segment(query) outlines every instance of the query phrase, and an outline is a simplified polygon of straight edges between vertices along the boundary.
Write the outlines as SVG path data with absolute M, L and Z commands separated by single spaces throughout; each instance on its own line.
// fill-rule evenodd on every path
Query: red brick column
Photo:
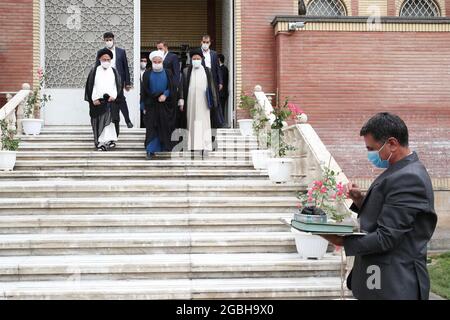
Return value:
M 0 75 L 0 91 L 20 91 L 24 82 L 32 84 L 33 62 L 33 0 L 16 0 L 14 1 L 0 1 L 0 66 L 1 70 Z

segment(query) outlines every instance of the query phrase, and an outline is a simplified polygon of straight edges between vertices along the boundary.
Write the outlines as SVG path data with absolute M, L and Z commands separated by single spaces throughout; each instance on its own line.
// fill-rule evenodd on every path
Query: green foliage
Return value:
M 39 82 L 39 87 L 33 90 L 33 91 L 27 99 L 25 108 L 24 113 L 24 118 L 31 118 L 34 114 L 36 108 L 38 105 L 40 109 L 44 108 L 47 103 L 52 100 L 51 95 L 44 94 L 46 93 L 41 94 L 45 85 L 45 80 L 46 82 L 47 77 L 41 69 L 38 70 Z
M 257 111 L 256 108 L 256 99 L 252 96 L 245 94 L 245 92 L 242 92 L 240 97 L 240 101 L 239 106 L 241 109 L 249 111 L 252 117 L 254 117 Z
M 286 99 L 284 105 L 275 107 L 273 112 L 275 119 L 271 127 L 271 131 L 267 140 L 270 141 L 271 146 L 274 151 L 276 157 L 282 158 L 286 156 L 289 151 L 294 151 L 295 149 L 294 147 L 286 143 L 285 138 L 285 134 L 283 130 L 284 126 L 284 123 L 288 120 L 292 113 L 288 106 L 289 104 L 288 98 Z
M 20 140 L 18 139 L 14 139 L 16 132 L 15 130 L 10 130 L 8 127 L 8 123 L 6 120 L 2 120 L 1 122 L 0 120 L 1 136 L 1 140 L 0 138 L 1 144 L 1 150 L 4 151 L 17 151 L 19 147 Z
M 327 167 L 323 170 L 322 180 L 314 181 L 311 187 L 309 188 L 307 193 L 299 192 L 297 196 L 301 203 L 301 208 L 306 207 L 316 207 L 321 208 L 325 213 L 326 211 L 328 217 L 338 222 L 342 222 L 349 213 L 339 213 L 338 206 L 342 204 L 346 197 L 343 184 L 341 183 L 337 183 L 337 173 Z
M 435 293 L 443 297 L 443 298 L 450 299 L 450 252 L 438 256 L 431 259 L 431 264 L 428 268 L 430 276 L 431 282 L 431 290 Z

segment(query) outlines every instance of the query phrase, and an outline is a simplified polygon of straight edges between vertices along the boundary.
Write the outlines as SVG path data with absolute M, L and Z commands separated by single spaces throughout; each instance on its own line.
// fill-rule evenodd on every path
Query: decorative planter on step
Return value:
M 251 150 L 252 159 L 253 163 L 255 169 L 267 169 L 267 165 L 268 160 L 271 156 L 271 154 L 270 150 Z
M 252 136 L 254 135 L 253 130 L 253 119 L 241 119 L 243 120 L 238 120 L 240 131 L 243 136 Z
M 316 259 L 321 260 L 326 253 L 328 246 L 328 241 L 319 236 L 308 233 L 301 232 L 291 227 L 291 232 L 294 234 L 295 238 L 296 247 L 299 254 L 303 259 Z
M 291 181 L 294 170 L 294 160 L 290 158 L 271 158 L 267 160 L 267 167 L 269 175 L 271 181 L 277 183 L 286 183 Z
M 0 171 L 11 171 L 13 170 L 16 163 L 16 158 L 17 152 L 15 151 L 0 151 Z
M 43 120 L 39 119 L 24 119 L 22 120 L 23 130 L 25 135 L 33 135 L 35 136 L 40 134 L 41 132 L 42 127 L 43 123 Z

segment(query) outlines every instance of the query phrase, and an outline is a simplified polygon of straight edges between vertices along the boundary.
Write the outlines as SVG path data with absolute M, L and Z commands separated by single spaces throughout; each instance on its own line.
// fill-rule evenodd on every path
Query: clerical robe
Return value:
M 155 72 L 151 70 L 146 71 L 143 76 L 143 84 L 141 88 L 141 95 L 145 108 L 145 117 L 146 131 L 145 146 L 147 153 L 166 152 L 171 152 L 175 144 L 172 140 L 172 135 L 175 129 L 176 125 L 177 91 L 177 86 L 174 81 L 173 76 L 170 70 L 165 69 L 161 72 Z M 163 95 L 167 97 L 166 102 L 159 102 L 159 97 Z
M 89 102 L 91 122 L 94 138 L 94 143 L 96 148 L 118 140 L 120 116 L 119 111 L 119 104 L 124 99 L 122 82 L 118 73 L 115 69 L 111 67 L 105 70 L 101 65 L 93 68 L 90 72 L 85 87 L 85 101 Z M 95 100 L 99 100 L 101 104 L 97 106 L 93 104 Z M 108 102 L 108 96 L 116 100 L 113 102 Z

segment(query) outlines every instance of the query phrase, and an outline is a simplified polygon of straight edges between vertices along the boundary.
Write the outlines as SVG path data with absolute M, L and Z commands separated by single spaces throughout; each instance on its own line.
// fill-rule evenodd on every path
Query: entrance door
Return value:
M 168 45 L 170 51 L 178 54 L 183 66 L 185 66 L 188 58 L 186 54 L 190 49 L 200 47 L 202 35 L 209 34 L 212 39 L 212 49 L 225 55 L 227 65 L 230 71 L 229 93 L 230 97 L 226 112 L 226 118 L 229 125 L 233 126 L 234 119 L 233 100 L 234 93 L 233 82 L 234 61 L 233 54 L 234 43 L 233 20 L 233 0 L 141 0 L 141 19 L 140 28 L 141 52 L 147 54 L 154 50 L 157 41 L 165 41 Z
M 139 84 L 139 66 L 134 62 L 139 61 L 139 36 L 139 23 L 140 1 L 126 0 L 109 0 L 105 2 L 90 0 L 78 1 L 75 6 L 71 0 L 47 0 L 41 2 L 41 65 L 45 66 L 47 78 L 46 90 L 53 98 L 42 113 L 46 125 L 86 125 L 90 123 L 88 103 L 84 101 L 84 88 L 87 76 L 95 61 L 97 51 L 104 46 L 103 39 L 103 34 L 108 31 L 114 32 L 117 46 L 126 49 L 132 78 L 135 84 Z M 139 86 L 135 86 L 135 88 L 126 94 L 131 118 L 134 124 L 139 124 Z

